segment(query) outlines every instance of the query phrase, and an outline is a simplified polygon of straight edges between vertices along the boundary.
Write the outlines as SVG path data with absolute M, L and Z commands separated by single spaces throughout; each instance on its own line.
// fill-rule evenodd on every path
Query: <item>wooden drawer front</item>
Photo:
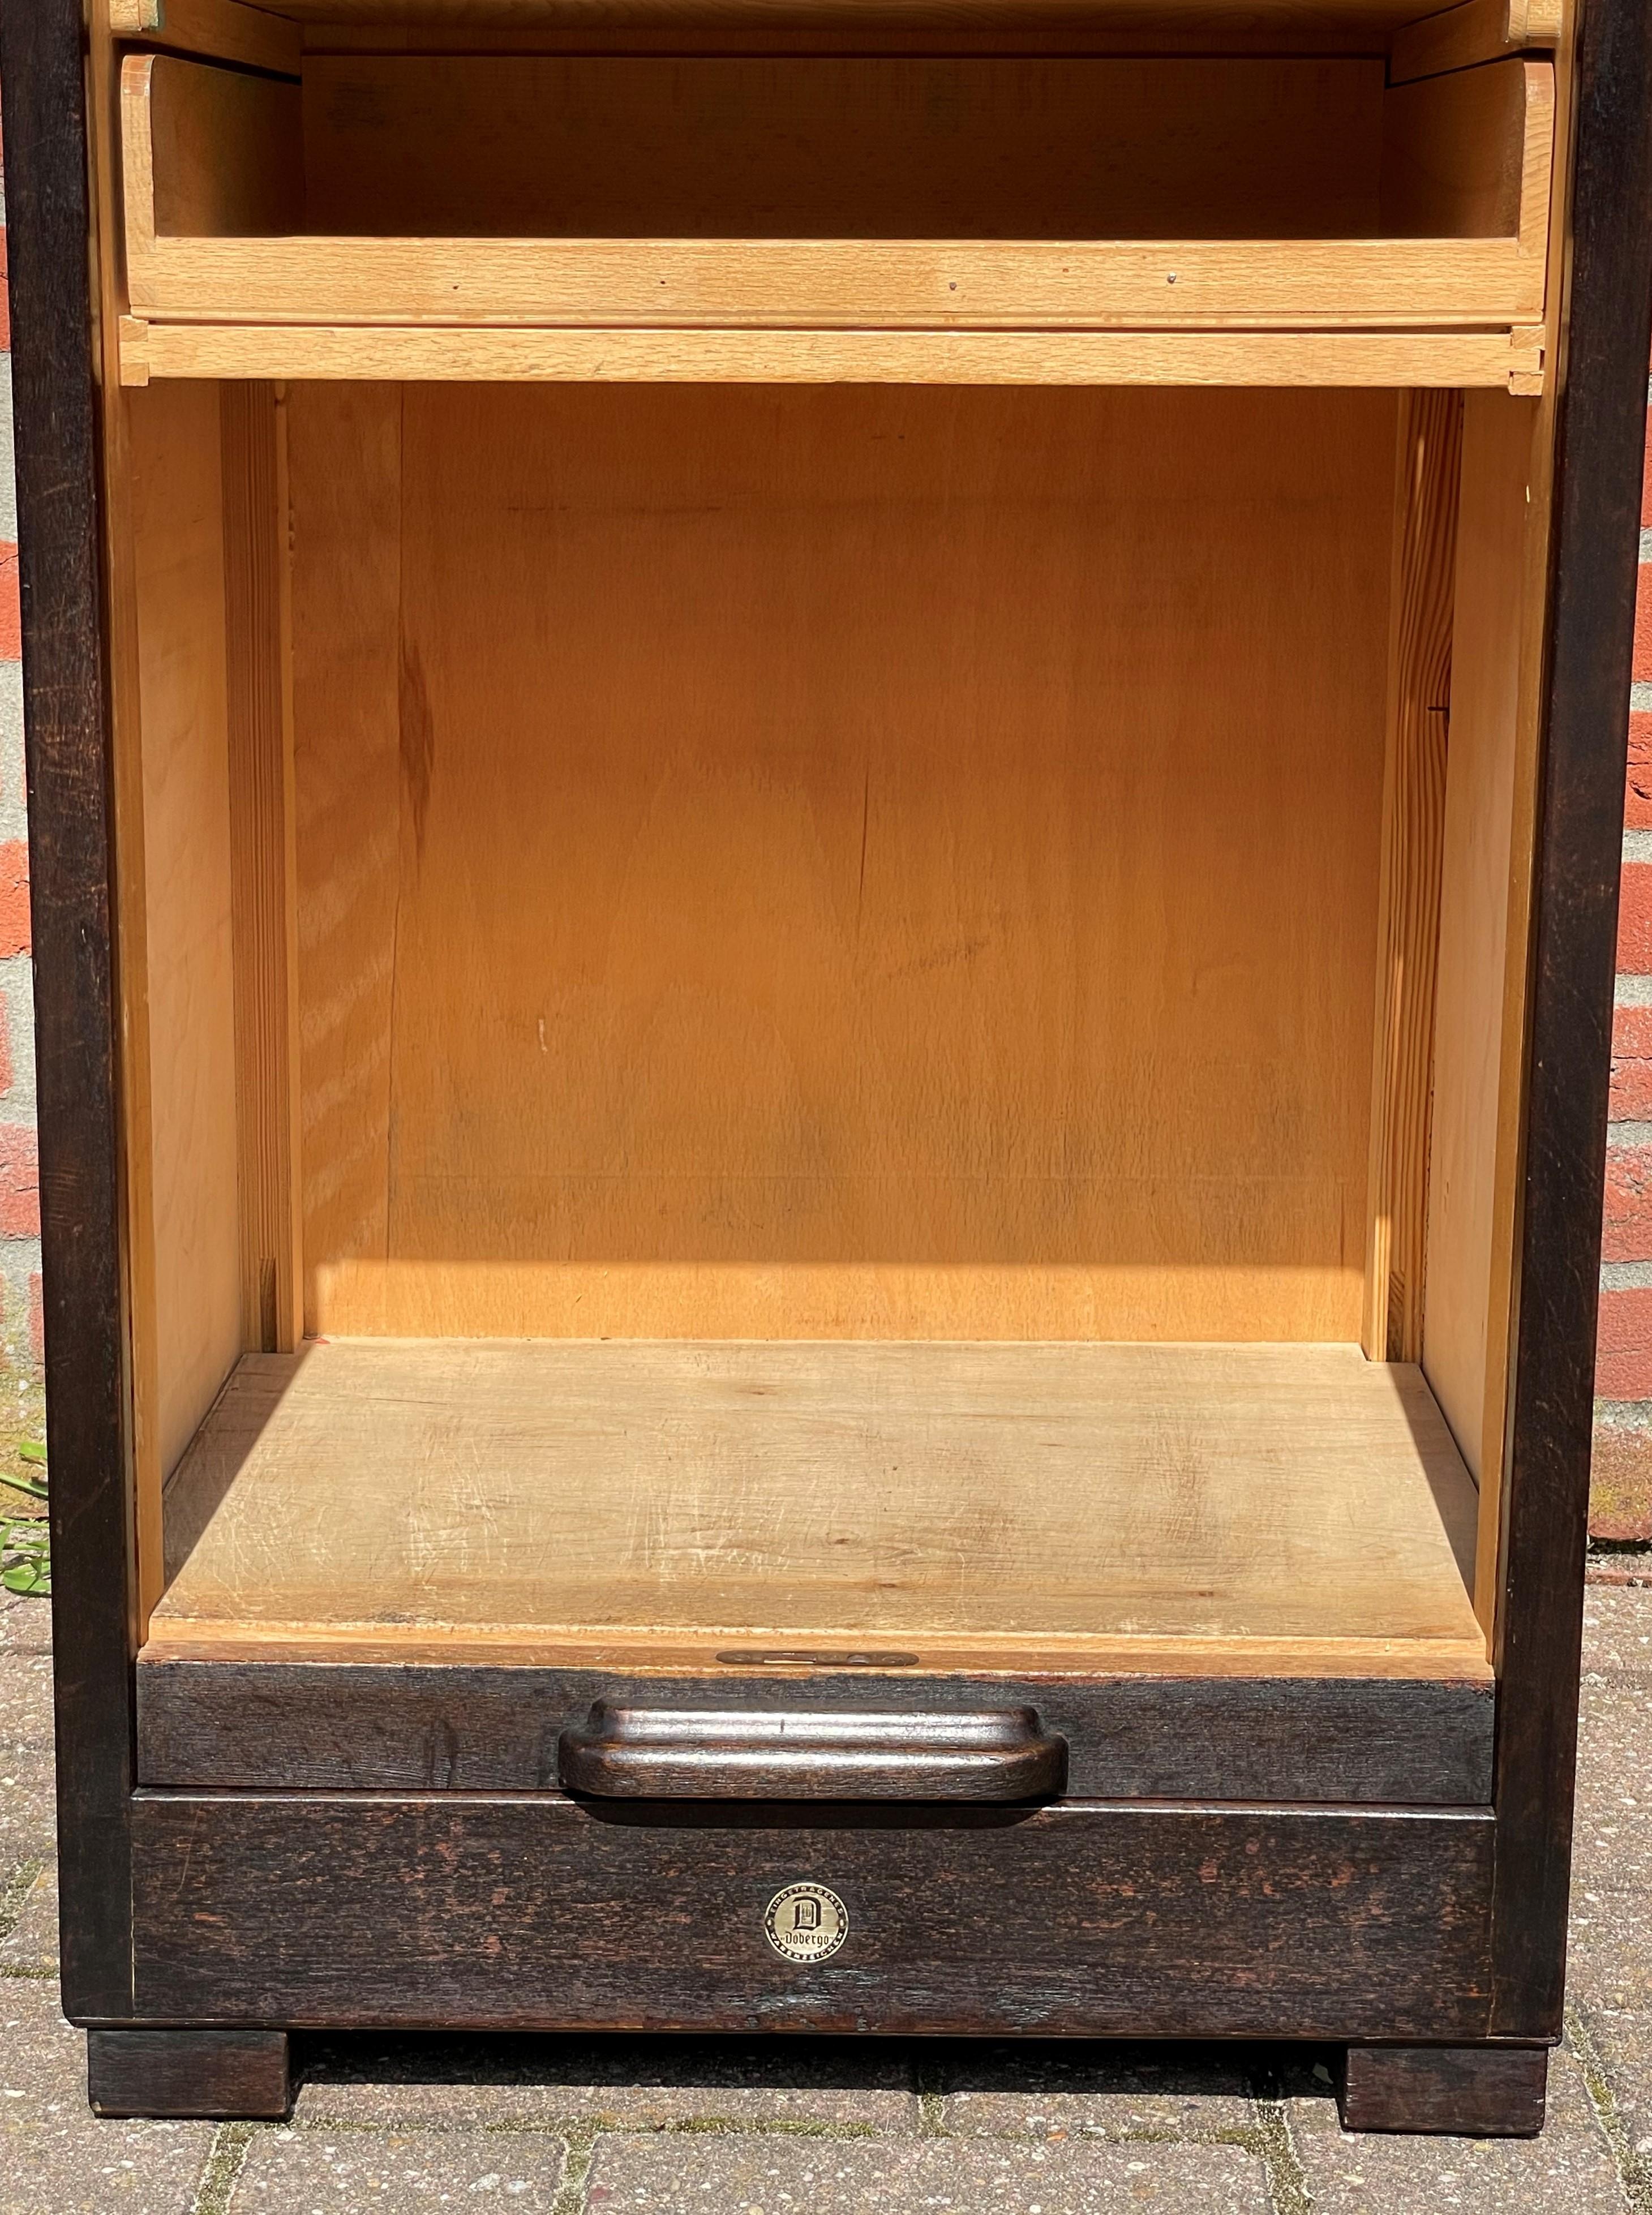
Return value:
M 1486 2029 L 1492 1819 L 1480 1813 L 1373 1816 L 1334 1810 L 1154 1808 L 1068 1803 L 1046 1809 L 779 1821 L 764 1808 L 737 1820 L 596 1809 L 563 1798 L 139 1794 L 133 1803 L 135 1990 L 139 2016 L 209 2024 L 803 2029 L 918 2033 L 1473 2038 Z M 777 1954 L 764 1927 L 775 1895 L 798 1883 L 828 1887 L 847 1913 L 847 1935 L 830 1959 L 801 1966 Z
M 1028 1706 L 1066 1741 L 1068 1795 L 1459 1806 L 1490 1801 L 1495 1692 L 1489 1684 L 1404 1678 L 1117 1678 L 1102 1681 L 868 1678 L 832 1672 L 806 1679 L 629 1678 L 601 1671 L 478 1666 L 415 1667 L 366 1663 L 142 1660 L 138 1669 L 139 1779 L 147 1785 L 200 1789 L 537 1791 L 557 1784 L 557 1739 L 600 1699 L 660 1708 L 967 1712 Z

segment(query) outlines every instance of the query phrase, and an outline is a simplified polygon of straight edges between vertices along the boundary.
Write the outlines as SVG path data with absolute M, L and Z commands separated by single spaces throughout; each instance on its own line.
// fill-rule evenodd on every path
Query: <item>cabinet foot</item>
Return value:
M 1348 2048 L 1337 2090 L 1342 2124 L 1347 2131 L 1522 2137 L 1537 2135 L 1544 2124 L 1548 2049 L 1443 2046 L 1355 2046 Z
M 285 2031 L 217 2029 L 92 2029 L 88 2034 L 89 2098 L 95 2113 L 106 2117 L 263 2119 L 285 2117 L 291 2106 L 288 2034 Z

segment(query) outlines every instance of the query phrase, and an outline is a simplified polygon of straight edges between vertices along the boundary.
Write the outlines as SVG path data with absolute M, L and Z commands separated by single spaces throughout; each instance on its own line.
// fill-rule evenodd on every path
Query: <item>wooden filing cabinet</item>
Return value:
M 1351 2126 L 1529 2132 L 1560 2025 L 1611 982 L 1652 257 L 1647 12 L 1632 0 L 1280 0 L 1276 6 L 525 0 L 40 0 L 0 14 L 15 328 L 58 1634 L 65 2008 L 91 2031 L 92 2099 L 105 2113 L 281 2113 L 292 2031 L 372 2025 L 1316 2039 L 1343 2047 Z

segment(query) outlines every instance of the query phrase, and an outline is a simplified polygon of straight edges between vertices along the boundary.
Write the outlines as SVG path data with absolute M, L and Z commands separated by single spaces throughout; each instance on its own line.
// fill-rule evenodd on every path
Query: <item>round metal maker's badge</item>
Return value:
M 771 1945 L 784 1960 L 812 1965 L 824 1960 L 839 1950 L 848 1935 L 849 1919 L 844 1902 L 834 1891 L 817 1884 L 803 1882 L 786 1887 L 771 1899 L 765 1912 L 765 1930 Z

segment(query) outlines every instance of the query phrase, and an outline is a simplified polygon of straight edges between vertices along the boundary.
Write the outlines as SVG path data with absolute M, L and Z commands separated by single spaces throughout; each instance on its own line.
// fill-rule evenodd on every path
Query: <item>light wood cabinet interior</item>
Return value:
M 1322 8 L 1302 23 L 1373 45 L 1293 54 L 497 53 L 485 41 L 546 12 L 476 17 L 476 52 L 430 52 L 463 14 L 334 8 L 289 83 L 138 42 L 108 82 L 107 160 L 124 131 L 126 270 L 111 452 L 131 530 L 114 569 L 128 909 L 141 1496 L 157 1642 L 440 1637 L 682 1655 L 746 1630 L 918 1643 L 930 1665 L 1482 1674 L 1496 1552 L 1542 583 L 1550 62 L 1475 6 L 1476 64 L 1390 83 L 1391 18 Z M 653 157 L 627 162 L 623 125 L 642 112 Z

